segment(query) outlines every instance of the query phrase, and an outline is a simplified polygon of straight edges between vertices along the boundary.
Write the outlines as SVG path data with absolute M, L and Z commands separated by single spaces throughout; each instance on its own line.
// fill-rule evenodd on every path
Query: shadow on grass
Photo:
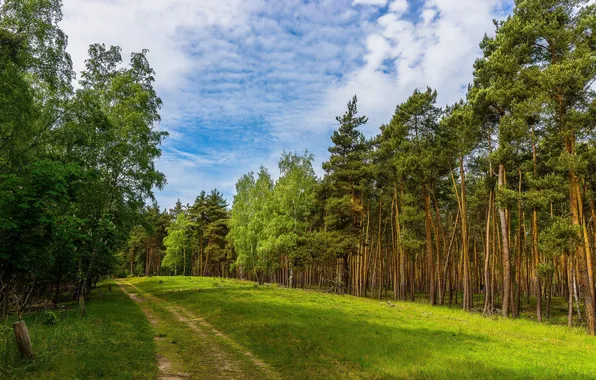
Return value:
M 104 295 L 100 301 L 97 295 L 98 290 L 94 290 L 91 301 L 87 303 L 87 315 L 80 318 L 76 304 L 62 310 L 55 310 L 58 322 L 53 325 L 45 325 L 42 313 L 31 313 L 23 316 L 27 324 L 36 356 L 35 360 L 27 361 L 18 358 L 12 331 L 5 335 L 5 341 L 0 340 L 0 379 L 86 379 L 95 378 L 118 379 L 148 379 L 157 377 L 157 367 L 155 361 L 155 349 L 152 330 L 139 307 L 119 290 L 110 294 L 105 287 L 100 287 Z

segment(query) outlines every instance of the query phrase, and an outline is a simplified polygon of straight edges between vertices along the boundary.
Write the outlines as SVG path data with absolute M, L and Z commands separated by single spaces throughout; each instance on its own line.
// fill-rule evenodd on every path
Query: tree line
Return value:
M 173 209 L 161 211 L 157 205 L 146 207 L 141 213 L 141 223 L 132 230 L 127 243 L 119 253 L 120 267 L 116 274 L 121 276 L 132 275 L 185 275 L 230 276 L 229 263 L 232 258 L 231 246 L 227 241 L 229 230 L 228 221 L 229 213 L 227 203 L 222 194 L 216 190 L 212 190 L 209 194 L 202 192 L 196 199 L 193 205 L 182 205 L 179 199 Z
M 229 213 L 221 196 L 215 217 L 204 217 L 198 210 L 203 201 L 169 212 L 171 222 L 162 243 L 166 254 L 162 263 L 171 273 L 230 276 L 291 286 L 314 287 L 360 296 L 409 300 L 424 296 L 431 304 L 460 303 L 463 309 L 515 318 L 530 305 L 530 296 L 537 301 L 535 316 L 540 321 L 549 317 L 552 296 L 568 299 L 568 325 L 585 324 L 592 336 L 596 329 L 593 263 L 596 240 L 596 211 L 594 197 L 596 100 L 593 86 L 596 75 L 596 7 L 585 0 L 518 0 L 509 18 L 495 22 L 495 35 L 481 40 L 482 55 L 473 66 L 474 78 L 461 102 L 440 108 L 435 89 L 418 90 L 396 108 L 393 116 L 373 138 L 366 139 L 359 128 L 369 120 L 359 114 L 355 95 L 331 136 L 330 158 L 323 164 L 324 178 L 314 175 L 312 154 L 284 153 L 279 163 L 280 176 L 275 182 L 266 168 L 240 177 Z
M 115 252 L 126 244 L 130 232 L 139 222 L 146 200 L 153 197 L 152 189 L 163 187 L 166 177 L 155 168 L 154 161 L 161 153 L 159 145 L 168 133 L 156 130 L 161 102 L 153 87 L 154 73 L 147 59 L 147 51 L 133 53 L 125 64 L 119 47 L 94 44 L 89 47 L 89 54 L 75 90 L 73 84 L 75 77 L 70 56 L 66 51 L 67 37 L 58 25 L 62 17 L 60 0 L 0 0 L 0 303 L 4 320 L 9 310 L 22 313 L 29 300 L 50 292 L 55 305 L 61 292 L 69 291 L 75 299 L 86 297 L 96 281 L 114 271 L 118 264 Z

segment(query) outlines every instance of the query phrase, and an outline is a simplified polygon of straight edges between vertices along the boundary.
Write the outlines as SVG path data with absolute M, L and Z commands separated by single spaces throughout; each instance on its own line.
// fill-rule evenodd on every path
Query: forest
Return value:
M 50 293 L 54 295 L 50 299 L 55 305 L 60 294 L 67 286 L 74 300 L 87 296 L 97 281 L 114 271 L 117 261 L 116 251 L 126 242 L 132 229 L 143 221 L 140 212 L 155 190 L 165 185 L 165 176 L 155 168 L 155 160 L 161 153 L 159 146 L 168 133 L 156 129 L 161 101 L 153 88 L 154 74 L 144 51 L 133 53 L 125 66 L 120 47 L 95 44 L 89 47 L 89 55 L 75 91 L 72 61 L 66 50 L 67 37 L 57 25 L 62 16 L 60 0 L 17 1 L 0 2 L 0 176 L 0 284 L 3 321 L 11 310 L 21 315 L 31 298 Z
M 364 297 L 401 300 L 427 299 L 431 306 L 458 303 L 465 310 L 516 318 L 536 298 L 532 310 L 538 322 L 549 318 L 552 296 L 568 300 L 568 326 L 583 324 L 592 336 L 596 333 L 593 262 L 596 243 L 596 210 L 594 205 L 596 100 L 593 86 L 596 75 L 595 7 L 583 1 L 521 1 L 510 18 L 495 23 L 496 34 L 479 42 L 484 55 L 473 64 L 474 80 L 469 86 L 465 99 L 444 108 L 437 104 L 437 92 L 430 88 L 418 90 L 396 107 L 393 117 L 380 127 L 378 134 L 368 140 L 358 128 L 367 123 L 367 117 L 359 115 L 356 96 L 348 102 L 345 113 L 338 117 L 322 179 L 316 176 L 311 153 L 285 152 L 278 162 L 279 178 L 274 181 L 267 167 L 240 177 L 230 210 L 220 192 L 200 193 L 193 205 L 181 205 L 162 213 L 155 209 L 145 210 L 146 226 L 135 229 L 128 240 L 129 274 L 225 276 L 293 287 L 315 288 Z
M 285 377 L 309 378 L 313 373 L 295 373 L 280 364 L 264 343 L 215 312 L 223 308 L 236 318 L 256 318 L 256 313 L 234 298 L 234 286 L 269 303 L 276 296 L 325 306 L 351 295 L 356 309 L 384 305 L 419 316 L 433 313 L 454 319 L 467 318 L 480 327 L 510 319 L 531 319 L 549 326 L 561 322 L 552 316 L 564 310 L 566 329 L 596 335 L 596 287 L 593 273 L 596 248 L 596 34 L 596 5 L 586 0 L 517 0 L 509 18 L 495 22 L 494 33 L 480 41 L 481 55 L 470 68 L 474 76 L 463 99 L 453 105 L 438 105 L 436 89 L 420 88 L 396 106 L 393 117 L 367 138 L 360 128 L 368 123 L 355 94 L 337 119 L 320 177 L 316 174 L 315 157 L 308 150 L 282 153 L 277 168 L 260 168 L 237 179 L 232 203 L 219 190 L 198 191 L 195 202 L 163 209 L 154 198 L 167 182 L 156 166 L 167 131 L 159 129 L 161 101 L 154 87 L 155 74 L 145 49 L 123 59 L 121 48 L 100 43 L 90 45 L 84 71 L 75 76 L 65 33 L 58 27 L 62 17 L 61 0 L 0 0 L 0 305 L 2 323 L 30 318 L 41 310 L 58 310 L 62 303 L 85 315 L 85 300 L 91 310 L 104 310 L 101 318 L 117 318 L 109 313 L 126 313 L 128 322 L 153 318 L 166 318 L 148 302 L 136 309 L 125 293 L 151 302 L 160 285 L 170 290 L 159 296 L 190 308 L 177 312 L 180 323 L 193 319 L 196 304 L 176 298 L 175 289 L 186 289 L 210 307 L 205 320 L 227 334 L 269 361 Z M 388 369 L 369 373 L 368 364 L 325 373 L 330 379 L 351 372 L 356 378 L 454 376 L 434 369 Z M 255 358 L 253 378 L 277 377 Z M 136 341 L 152 341 L 148 327 L 134 332 Z M 361 352 L 350 358 L 330 356 L 329 362 L 357 361 Z M 0 363 L 7 363 L 6 343 L 2 340 Z M 228 295 L 217 300 L 205 287 Z M 66 315 L 62 323 L 84 323 Z M 107 308 L 107 302 L 130 305 Z M 420 312 L 420 303 L 433 306 Z

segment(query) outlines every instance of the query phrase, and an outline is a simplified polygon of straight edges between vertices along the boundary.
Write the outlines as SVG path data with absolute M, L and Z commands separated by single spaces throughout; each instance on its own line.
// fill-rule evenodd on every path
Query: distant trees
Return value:
M 196 199 L 193 205 L 184 205 L 178 200 L 172 209 L 160 211 L 157 205 L 146 207 L 140 215 L 140 222 L 131 232 L 126 245 L 120 253 L 121 259 L 119 263 L 120 272 L 132 275 L 199 275 L 228 276 L 230 266 L 235 257 L 235 253 L 229 241 L 229 212 L 227 203 L 220 191 L 212 190 L 209 194 L 202 192 Z
M 190 221 L 186 213 L 182 212 L 173 220 L 168 228 L 167 227 L 168 234 L 164 240 L 164 244 L 166 248 L 166 254 L 161 265 L 167 268 L 175 275 L 179 274 L 178 269 L 180 269 L 180 275 L 187 275 L 187 253 L 190 247 L 188 232 Z
M 229 267 L 232 258 L 230 249 L 227 241 L 227 237 L 229 230 L 229 213 L 227 203 L 222 194 L 217 190 L 213 190 L 207 195 L 203 192 L 195 201 L 193 206 L 189 210 L 195 231 L 194 239 L 195 245 L 199 248 L 195 253 L 193 269 L 193 273 L 204 275 L 228 275 Z
M 243 176 L 236 185 L 236 193 L 231 211 L 230 226 L 230 237 L 237 255 L 236 265 L 240 267 L 242 277 L 242 270 L 249 271 L 260 284 L 264 281 L 264 276 L 274 264 L 270 256 L 270 252 L 267 245 L 263 245 L 266 240 L 265 230 L 272 213 L 273 182 L 269 173 L 262 167 L 256 178 L 252 172 Z
M 317 181 L 312 165 L 314 157 L 306 151 L 303 155 L 284 152 L 279 162 L 280 176 L 274 186 L 271 201 L 269 218 L 266 222 L 264 233 L 266 237 L 262 241 L 261 248 L 269 257 L 273 257 L 275 261 L 274 267 L 279 269 L 278 281 L 290 287 L 294 286 L 294 268 L 303 267 L 305 263 L 311 262 L 311 256 L 301 249 L 306 244 L 304 240 L 313 224 L 312 215 L 315 202 L 314 193 Z

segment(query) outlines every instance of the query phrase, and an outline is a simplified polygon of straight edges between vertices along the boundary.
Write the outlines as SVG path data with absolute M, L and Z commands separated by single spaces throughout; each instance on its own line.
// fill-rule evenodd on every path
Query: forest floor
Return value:
M 60 319 L 56 325 L 46 327 L 39 312 L 25 316 L 36 355 L 35 361 L 18 361 L 9 327 L 5 327 L 0 338 L 0 378 L 29 379 L 37 378 L 52 379 L 100 378 L 119 379 L 286 379 L 290 379 L 496 378 L 593 378 L 596 371 L 596 339 L 586 335 L 584 329 L 538 323 L 528 319 L 508 320 L 498 317 L 489 318 L 448 307 L 434 307 L 421 303 L 382 301 L 267 285 L 259 286 L 251 282 L 225 279 L 193 277 L 153 277 L 114 280 L 111 293 L 102 285 L 103 298 L 98 300 L 96 289 L 87 305 L 87 317 L 78 317 L 75 303 L 57 313 Z

